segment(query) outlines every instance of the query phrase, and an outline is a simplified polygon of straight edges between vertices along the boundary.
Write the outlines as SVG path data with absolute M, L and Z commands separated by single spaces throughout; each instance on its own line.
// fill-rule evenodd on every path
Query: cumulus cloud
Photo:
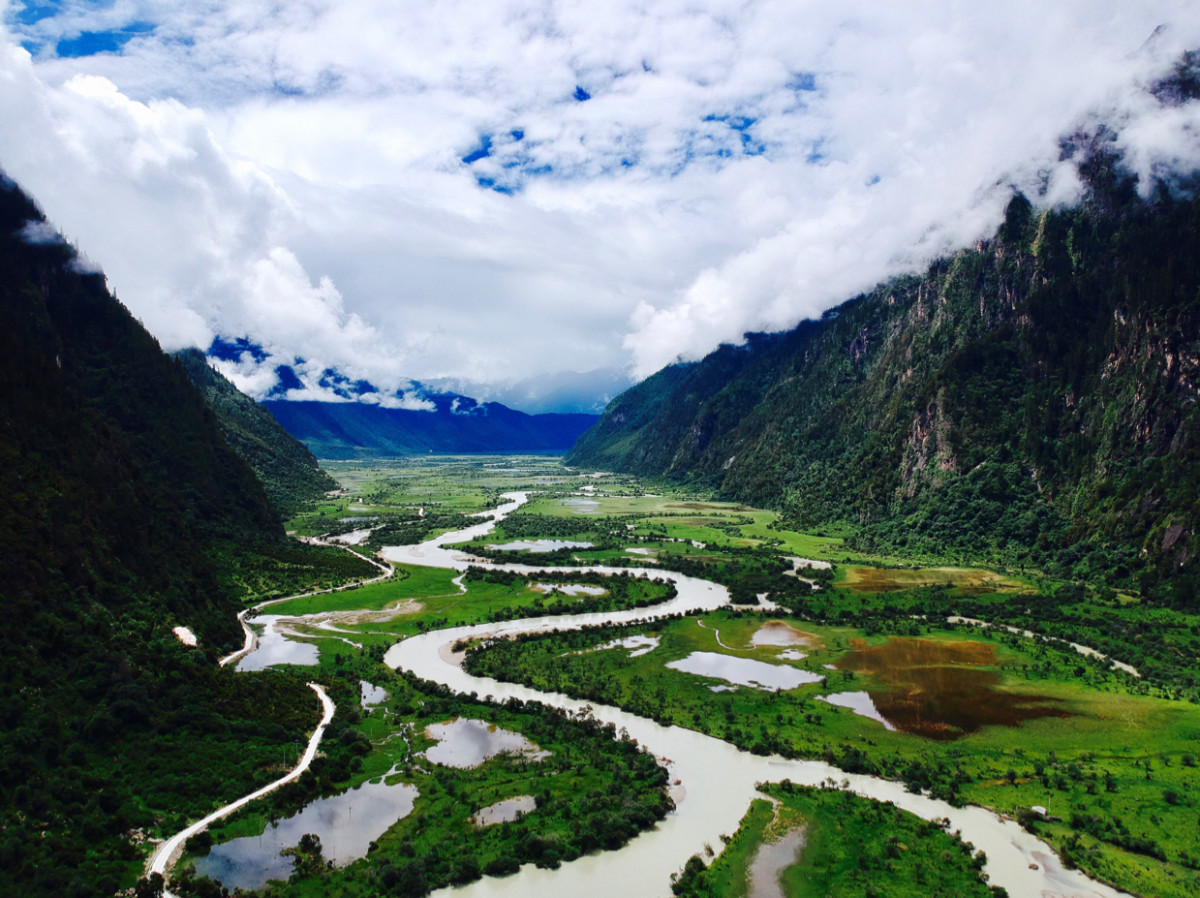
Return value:
M 215 335 L 250 338 L 264 348 L 265 358 L 223 362 L 227 375 L 257 396 L 281 388 L 275 368 L 295 370 L 305 396 L 344 395 L 320 382 L 330 368 L 381 387 L 359 401 L 422 402 L 405 387 L 410 378 L 513 384 L 548 372 L 630 368 L 642 376 L 678 357 L 693 358 L 747 331 L 788 327 L 885 278 L 992 231 L 1014 186 L 1048 204 L 1071 201 L 1079 184 L 1057 149 L 1063 133 L 1109 121 L 1141 183 L 1200 163 L 1196 104 L 1162 104 L 1145 90 L 1186 48 L 1200 46 L 1200 9 L 1179 0 L 982 4 L 931 0 L 888 6 L 766 0 L 759 3 L 610 0 L 603 11 L 575 2 L 415 2 L 399 8 L 374 0 L 317 0 L 301 5 L 222 0 L 203 6 L 130 0 L 105 6 L 65 0 L 51 16 L 6 6 L 0 62 L 0 162 L 104 268 L 113 287 L 166 346 L 207 345 Z

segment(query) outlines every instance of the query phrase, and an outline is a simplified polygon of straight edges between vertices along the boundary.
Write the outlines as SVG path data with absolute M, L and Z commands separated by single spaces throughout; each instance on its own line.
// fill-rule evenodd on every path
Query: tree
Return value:
M 140 878 L 136 883 L 134 891 L 135 898 L 163 898 L 164 894 L 164 881 L 163 876 L 159 873 L 155 872 L 146 877 Z

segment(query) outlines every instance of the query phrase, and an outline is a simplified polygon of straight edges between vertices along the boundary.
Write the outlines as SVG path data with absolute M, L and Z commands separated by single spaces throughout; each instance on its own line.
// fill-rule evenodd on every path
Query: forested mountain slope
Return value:
M 615 399 L 570 454 L 567 462 L 706 483 L 730 498 L 776 507 L 801 526 L 837 530 L 859 549 L 1034 565 L 1063 575 L 1137 585 L 1172 602 L 1194 605 L 1200 505 L 1200 202 L 1186 190 L 1140 199 L 1115 155 L 1100 150 L 1080 165 L 1089 196 L 1078 208 L 1036 211 L 1023 196 L 1015 196 L 995 237 L 931 265 L 925 275 L 896 278 L 785 334 L 749 335 L 744 346 L 723 346 L 700 362 L 670 366 Z
M 337 483 L 319 467 L 313 454 L 282 427 L 267 410 L 241 392 L 209 364 L 204 354 L 198 348 L 179 351 L 175 356 L 217 417 L 226 441 L 251 467 L 262 483 L 271 502 L 285 515 L 289 515 L 308 502 L 322 497 L 325 492 L 337 488 Z
M 216 420 L 182 370 L 50 228 L 32 202 L 0 174 L 0 603 L 5 621 L 0 633 L 0 893 L 29 896 L 112 895 L 139 863 L 128 833 L 165 813 L 193 815 L 218 796 L 254 782 L 317 717 L 310 691 L 283 676 L 237 677 L 215 666 L 216 655 L 241 642 L 238 599 L 220 589 L 213 558 L 227 542 L 273 544 L 283 540 L 279 518 L 252 471 L 227 445 Z M 200 644 L 189 649 L 171 631 L 176 624 L 190 627 Z

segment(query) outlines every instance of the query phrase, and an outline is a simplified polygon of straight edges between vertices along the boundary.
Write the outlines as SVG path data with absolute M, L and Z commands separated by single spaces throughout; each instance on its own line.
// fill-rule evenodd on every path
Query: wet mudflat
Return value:
M 771 620 L 764 623 L 752 636 L 751 643 L 754 647 L 763 646 L 795 646 L 799 645 L 811 647 L 820 645 L 820 639 L 813 634 L 799 630 L 787 622 Z
M 536 801 L 532 796 L 524 795 L 503 800 L 480 810 L 470 820 L 476 826 L 483 827 L 516 820 L 522 814 L 529 813 L 536 809 Z
M 853 640 L 851 652 L 835 664 L 838 669 L 873 675 L 892 688 L 870 693 L 877 711 L 900 731 L 942 741 L 955 740 L 990 725 L 1018 726 L 1027 719 L 1074 716 L 1057 699 L 1033 693 L 1017 693 L 999 689 L 1000 676 L 987 668 L 995 664 L 994 646 L 970 641 L 951 642 L 894 636 L 882 645 L 869 646 L 862 640 Z
M 799 861 L 801 852 L 805 844 L 805 832 L 803 828 L 797 828 L 784 833 L 778 840 L 763 842 L 758 849 L 748 871 L 748 898 L 786 898 L 780 878 L 785 870 Z

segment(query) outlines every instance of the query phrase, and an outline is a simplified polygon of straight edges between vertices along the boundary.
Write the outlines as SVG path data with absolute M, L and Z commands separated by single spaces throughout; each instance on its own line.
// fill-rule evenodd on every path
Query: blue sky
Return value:
M 1188 168 L 1200 160 L 1196 111 L 1147 103 L 1146 85 L 1167 70 L 1182 49 L 1200 46 L 1200 11 L 1186 2 L 843 3 L 789 2 L 498 2 L 331 0 L 284 4 L 244 0 L 15 3 L 0 1 L 0 166 L 37 196 L 52 220 L 106 271 L 119 296 L 169 348 L 247 337 L 264 353 L 221 362 L 241 387 L 262 396 L 275 387 L 280 364 L 293 369 L 306 395 L 319 396 L 327 368 L 394 392 L 412 379 L 464 386 L 488 399 L 562 371 L 589 372 L 610 391 L 619 370 L 640 377 L 679 357 L 693 358 L 750 330 L 784 329 L 885 278 L 991 232 L 1014 185 L 1048 204 L 1072 201 L 1079 185 L 1056 149 L 1061 134 L 1112 121 L 1133 164 L 1146 173 Z

